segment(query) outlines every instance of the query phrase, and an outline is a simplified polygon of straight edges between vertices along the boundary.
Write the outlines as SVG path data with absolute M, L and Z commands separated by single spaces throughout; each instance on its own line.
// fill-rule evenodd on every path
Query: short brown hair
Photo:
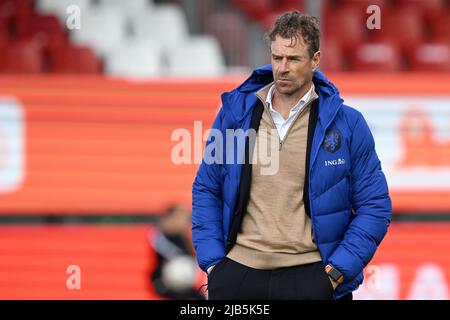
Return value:
M 308 46 L 308 51 L 311 57 L 320 49 L 320 34 L 318 20 L 317 18 L 306 14 L 303 14 L 297 11 L 290 11 L 279 16 L 276 20 L 270 31 L 266 33 L 265 38 L 269 44 L 274 41 L 277 35 L 278 35 L 285 39 L 295 38 L 299 39 L 299 35 Z

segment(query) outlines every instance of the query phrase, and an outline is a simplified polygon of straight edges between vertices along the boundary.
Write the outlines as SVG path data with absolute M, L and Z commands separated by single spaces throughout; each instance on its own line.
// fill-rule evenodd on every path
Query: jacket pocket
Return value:
M 221 261 L 216 264 L 207 276 L 209 282 L 214 278 L 218 271 L 224 266 L 227 259 L 226 257 L 221 260 Z

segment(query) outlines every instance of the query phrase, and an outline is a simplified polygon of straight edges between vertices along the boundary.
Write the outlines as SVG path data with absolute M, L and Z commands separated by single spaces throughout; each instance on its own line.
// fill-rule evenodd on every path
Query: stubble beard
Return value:
M 292 82 L 289 84 L 280 84 L 276 82 L 275 85 L 276 90 L 281 94 L 290 97 L 294 96 L 299 92 L 303 90 L 307 82 L 305 78 L 301 83 L 297 82 Z

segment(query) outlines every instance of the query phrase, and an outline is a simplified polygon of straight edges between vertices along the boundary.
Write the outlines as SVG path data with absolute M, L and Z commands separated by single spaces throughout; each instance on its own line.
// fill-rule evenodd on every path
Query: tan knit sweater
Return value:
M 318 97 L 314 90 L 310 100 L 297 114 L 283 141 L 281 148 L 279 146 L 280 139 L 268 107 L 265 101 L 271 84 L 259 91 L 257 95 L 264 104 L 264 110 L 259 127 L 253 156 L 250 194 L 247 209 L 242 222 L 241 229 L 237 237 L 236 243 L 227 255 L 231 259 L 248 266 L 259 269 L 273 269 L 322 261 L 313 239 L 311 221 L 306 214 L 303 201 L 303 194 L 305 174 L 308 124 L 311 102 Z M 260 161 L 257 150 L 263 144 L 267 144 L 266 150 L 273 152 L 278 152 L 279 167 L 277 173 L 269 175 L 260 169 L 269 167 L 264 165 Z

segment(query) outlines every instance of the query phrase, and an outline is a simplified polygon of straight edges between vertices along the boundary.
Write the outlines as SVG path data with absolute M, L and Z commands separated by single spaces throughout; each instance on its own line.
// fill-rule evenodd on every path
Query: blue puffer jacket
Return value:
M 314 236 L 324 265 L 331 264 L 344 274 L 344 283 L 337 287 L 335 299 L 355 290 L 363 281 L 363 268 L 368 264 L 386 233 L 391 219 L 391 203 L 385 177 L 375 150 L 374 140 L 368 126 L 361 113 L 351 107 L 344 105 L 337 89 L 320 71 L 315 71 L 313 80 L 319 99 L 318 119 L 312 142 L 309 171 L 309 196 L 311 217 Z M 192 211 L 192 234 L 199 266 L 204 270 L 217 263 L 225 257 L 227 239 L 236 204 L 242 168 L 242 164 L 207 164 L 204 158 L 193 184 Z M 255 70 L 245 82 L 233 91 L 222 94 L 222 107 L 214 122 L 213 127 L 222 131 L 224 138 L 226 129 L 241 129 L 245 130 L 249 128 L 253 109 L 258 102 L 255 92 L 273 81 L 271 66 L 267 65 Z M 225 138 L 221 141 L 210 137 L 206 143 L 223 144 L 226 152 L 230 152 L 230 146 L 226 146 Z M 232 147 L 235 155 L 244 155 L 244 146 L 234 143 Z

